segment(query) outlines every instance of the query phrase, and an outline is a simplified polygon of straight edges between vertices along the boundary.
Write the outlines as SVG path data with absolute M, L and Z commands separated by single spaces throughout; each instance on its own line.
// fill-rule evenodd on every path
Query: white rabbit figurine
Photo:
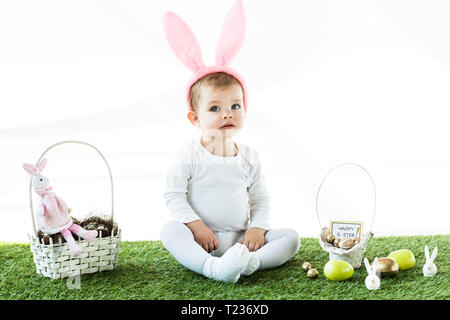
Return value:
M 429 250 L 428 246 L 425 246 L 426 263 L 423 267 L 423 273 L 425 277 L 430 277 L 435 276 L 437 272 L 437 268 L 435 264 L 433 262 L 435 259 L 437 255 L 438 251 L 438 247 L 435 247 L 430 258 Z
M 373 263 L 372 268 L 367 258 L 364 258 L 364 263 L 368 273 L 368 275 L 365 280 L 365 284 L 368 289 L 371 290 L 376 290 L 380 288 L 380 279 L 377 275 L 378 262 L 378 258 L 376 257 Z

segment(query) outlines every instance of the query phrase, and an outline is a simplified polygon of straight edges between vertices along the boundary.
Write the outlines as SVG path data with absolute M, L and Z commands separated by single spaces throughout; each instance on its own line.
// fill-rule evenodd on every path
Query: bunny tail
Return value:
M 216 49 L 216 64 L 225 66 L 230 64 L 231 61 L 240 50 L 244 40 L 246 25 L 244 7 L 241 0 L 236 0 L 229 11 L 222 28 Z
M 163 18 L 163 26 L 166 37 L 174 53 L 183 64 L 195 73 L 205 66 L 202 55 L 200 46 L 195 36 L 187 24 L 178 16 L 172 12 L 167 12 Z

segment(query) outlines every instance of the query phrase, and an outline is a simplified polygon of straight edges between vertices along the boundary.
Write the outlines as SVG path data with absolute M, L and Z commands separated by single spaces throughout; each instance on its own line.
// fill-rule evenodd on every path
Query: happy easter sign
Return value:
M 361 238 L 363 223 L 364 222 L 358 221 L 337 221 L 331 220 L 330 222 L 330 226 L 331 234 L 335 236 L 337 238 L 357 238 L 355 237 Z

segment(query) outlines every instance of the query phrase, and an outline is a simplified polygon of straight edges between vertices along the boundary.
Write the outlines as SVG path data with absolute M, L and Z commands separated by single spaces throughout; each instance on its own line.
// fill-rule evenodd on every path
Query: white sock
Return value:
M 261 264 L 259 257 L 256 253 L 257 252 L 249 252 L 249 261 L 246 268 L 241 272 L 241 275 L 248 276 L 249 276 L 259 269 L 259 268 Z
M 207 277 L 215 280 L 222 281 L 228 283 L 233 283 L 237 282 L 239 278 L 241 273 L 247 266 L 249 259 L 249 252 L 247 246 L 237 243 L 226 251 L 223 256 L 219 257 L 208 257 L 205 262 L 203 268 L 203 274 Z

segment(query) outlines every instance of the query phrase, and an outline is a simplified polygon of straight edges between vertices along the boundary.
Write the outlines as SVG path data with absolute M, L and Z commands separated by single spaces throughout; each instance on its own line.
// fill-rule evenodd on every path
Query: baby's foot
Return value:
M 237 243 L 226 251 L 222 257 L 208 257 L 205 262 L 203 268 L 203 274 L 207 277 L 215 280 L 222 281 L 228 283 L 233 283 L 237 282 L 239 278 L 242 271 L 247 267 L 249 259 L 249 252 L 247 246 Z
M 241 272 L 241 275 L 248 276 L 249 276 L 259 269 L 259 268 L 261 264 L 260 260 L 256 252 L 249 252 L 249 261 L 246 268 Z

